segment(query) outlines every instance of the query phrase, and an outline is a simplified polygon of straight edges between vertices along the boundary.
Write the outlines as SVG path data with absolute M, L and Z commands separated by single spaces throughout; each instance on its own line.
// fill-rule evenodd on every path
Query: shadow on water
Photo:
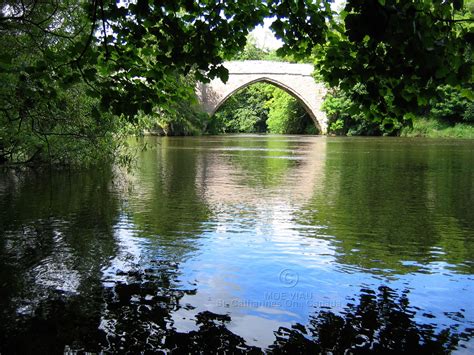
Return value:
M 94 352 L 117 353 L 326 353 L 341 354 L 374 353 L 447 353 L 464 347 L 474 337 L 474 325 L 467 309 L 459 309 L 468 296 L 455 294 L 472 273 L 472 210 L 467 193 L 474 185 L 472 166 L 474 155 L 466 149 L 444 154 L 441 147 L 419 146 L 398 150 L 396 142 L 375 148 L 377 141 L 362 145 L 349 140 L 324 143 L 310 140 L 306 143 L 274 140 L 267 142 L 245 141 L 227 146 L 203 140 L 195 147 L 190 140 L 163 140 L 159 149 L 144 152 L 134 188 L 123 194 L 111 170 L 71 174 L 27 175 L 0 174 L 0 354 L 48 354 Z M 198 300 L 220 290 L 211 277 L 225 275 L 224 266 L 235 266 L 235 289 L 250 290 L 255 294 L 231 293 L 225 300 L 258 301 L 260 293 L 290 294 L 277 282 L 254 271 L 274 265 L 275 273 L 292 257 L 302 280 L 294 289 L 321 295 L 333 290 L 343 300 L 340 307 L 312 306 L 300 311 L 303 316 L 285 326 L 274 316 L 273 339 L 257 346 L 233 328 L 242 309 L 212 308 Z M 430 304 L 423 303 L 426 291 L 416 283 L 438 274 L 447 291 L 430 294 Z M 262 220 L 253 211 L 268 212 L 272 206 L 288 215 L 273 214 L 274 221 L 288 223 L 280 240 L 275 234 L 286 226 L 281 223 L 270 229 L 272 219 Z M 308 243 L 318 238 L 330 240 L 327 259 L 332 261 L 318 269 L 307 268 L 325 258 L 320 244 Z M 189 310 L 194 327 L 185 330 L 178 323 L 179 310 Z M 244 222 L 235 220 L 246 206 L 251 211 Z M 219 250 L 220 239 L 226 249 L 207 256 L 205 250 Z M 444 262 L 449 269 L 438 271 L 434 262 Z M 449 305 L 444 303 L 447 296 L 460 298 Z M 257 237 L 254 231 L 263 225 L 267 228 Z M 250 259 L 253 263 L 247 275 L 244 271 Z M 243 249 L 251 258 L 239 259 Z M 245 243 L 245 227 L 252 243 Z M 259 207 L 263 197 L 269 206 Z M 437 299 L 442 309 L 432 306 Z M 223 226 L 233 226 L 228 230 L 217 230 Z M 394 275 L 401 281 L 389 282 Z
M 310 317 L 310 325 L 306 327 L 296 324 L 291 329 L 281 328 L 276 332 L 277 341 L 269 348 L 275 353 L 325 353 L 330 352 L 338 354 L 387 353 L 411 353 L 416 352 L 430 354 L 446 353 L 457 348 L 460 340 L 469 340 L 474 334 L 474 328 L 469 328 L 460 332 L 455 325 L 437 332 L 432 325 L 417 323 L 414 319 L 416 312 L 410 305 L 407 291 L 399 295 L 395 291 L 386 286 L 380 286 L 378 290 L 366 289 L 361 289 L 358 299 L 354 298 L 352 303 L 348 303 L 340 315 L 329 311 L 322 311 Z M 462 310 L 456 316 L 463 318 Z
M 186 333 L 175 331 L 169 314 L 182 307 L 192 307 L 179 303 L 185 293 L 192 294 L 195 290 L 181 291 L 170 288 L 173 271 L 178 265 L 159 263 L 157 268 L 164 268 L 163 272 L 131 270 L 126 275 L 127 282 L 119 282 L 110 288 L 105 288 L 96 294 L 96 302 L 92 304 L 82 296 L 68 297 L 59 294 L 42 301 L 32 315 L 21 317 L 6 329 L 3 321 L 0 349 L 4 353 L 30 353 L 95 352 L 102 351 L 116 353 L 170 353 L 273 353 L 277 354 L 316 353 L 352 354 L 365 353 L 410 353 L 443 354 L 457 348 L 461 340 L 467 340 L 474 335 L 474 328 L 458 331 L 455 325 L 437 332 L 431 324 L 419 324 L 413 319 L 416 312 L 410 305 L 408 293 L 399 294 L 385 286 L 376 290 L 364 289 L 338 314 L 325 309 L 310 316 L 309 325 L 294 324 L 290 329 L 282 327 L 275 331 L 275 342 L 265 349 L 247 345 L 243 338 L 231 332 L 227 326 L 232 320 L 228 314 L 218 314 L 207 311 L 198 313 L 195 320 L 197 329 Z M 462 310 L 455 317 L 463 317 Z
M 113 191 L 111 172 L 106 170 L 99 172 L 66 173 L 62 172 L 43 173 L 27 172 L 16 174 L 12 172 L 0 175 L 1 196 L 0 207 L 0 353 L 21 353 L 25 351 L 42 353 L 63 351 L 64 344 L 75 339 L 85 339 L 90 335 L 84 330 L 95 326 L 100 312 L 102 285 L 102 267 L 117 251 L 113 229 L 118 216 L 119 202 Z

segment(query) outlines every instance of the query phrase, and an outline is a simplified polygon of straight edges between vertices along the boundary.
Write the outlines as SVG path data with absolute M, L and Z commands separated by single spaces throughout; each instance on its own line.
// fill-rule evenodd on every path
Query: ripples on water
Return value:
M 474 142 L 468 141 L 389 139 L 349 139 L 279 136 L 227 136 L 191 138 L 146 138 L 149 148 L 141 154 L 132 174 L 108 170 L 85 172 L 22 173 L 4 172 L 0 176 L 0 353 L 125 352 L 244 352 L 337 353 L 422 351 L 427 353 L 474 352 L 473 262 L 474 248 Z

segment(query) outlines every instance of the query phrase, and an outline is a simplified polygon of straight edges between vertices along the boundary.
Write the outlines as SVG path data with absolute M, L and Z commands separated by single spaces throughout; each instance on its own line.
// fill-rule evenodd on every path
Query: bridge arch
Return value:
M 304 108 L 318 128 L 321 133 L 322 128 L 318 119 L 312 111 L 308 102 L 306 102 L 305 98 L 300 95 L 295 89 L 284 84 L 276 80 L 267 77 L 263 77 L 254 80 L 239 87 L 235 89 L 224 97 L 222 99 L 216 106 L 212 112 L 208 112 L 212 115 L 233 95 L 237 92 L 253 84 L 261 82 L 271 84 L 281 89 L 297 99 L 298 101 Z
M 215 79 L 207 84 L 199 83 L 196 89 L 201 106 L 204 111 L 212 115 L 231 96 L 236 92 L 248 86 L 258 82 L 266 82 L 276 86 L 298 99 L 323 134 L 327 132 L 327 120 L 326 115 L 322 112 L 321 107 L 326 91 L 323 85 L 315 82 L 312 76 L 313 69 L 312 65 L 267 61 L 237 61 L 233 62 L 227 62 L 223 64 L 229 71 L 229 79 L 225 84 L 219 79 Z

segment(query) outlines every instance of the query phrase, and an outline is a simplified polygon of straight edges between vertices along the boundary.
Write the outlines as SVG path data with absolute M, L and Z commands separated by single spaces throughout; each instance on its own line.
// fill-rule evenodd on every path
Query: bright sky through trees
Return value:
M 268 49 L 272 50 L 280 48 L 283 44 L 282 40 L 277 39 L 273 33 L 270 29 L 270 26 L 274 19 L 273 18 L 269 18 L 264 20 L 264 24 L 258 26 L 251 32 L 252 36 L 256 39 L 257 46 L 264 49 Z M 332 3 L 331 8 L 337 12 L 341 10 L 345 4 L 345 0 L 336 0 Z

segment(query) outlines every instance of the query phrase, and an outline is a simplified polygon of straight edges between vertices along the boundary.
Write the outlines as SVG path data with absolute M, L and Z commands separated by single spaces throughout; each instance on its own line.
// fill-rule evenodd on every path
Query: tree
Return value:
M 265 103 L 271 98 L 273 91 L 273 86 L 263 83 L 256 83 L 245 88 L 231 96 L 219 109 L 211 119 L 208 131 L 213 134 L 220 133 L 261 133 L 266 132 L 267 128 L 266 122 L 268 115 L 268 109 Z
M 315 124 L 301 104 L 297 99 L 280 89 L 277 88 L 273 91 L 271 99 L 267 101 L 266 106 L 269 110 L 267 122 L 269 133 L 286 134 L 299 134 L 308 133 L 315 134 L 317 131 Z
M 177 0 L 120 2 L 97 0 L 4 0 L 0 6 L 0 33 L 2 44 L 0 59 L 1 103 L 0 161 L 28 161 L 48 150 L 51 162 L 51 137 L 66 133 L 69 140 L 73 139 L 72 133 L 87 129 L 87 137 L 113 136 L 123 124 L 137 125 L 138 113 L 148 114 L 158 110 L 164 114 L 177 115 L 177 102 L 194 100 L 189 86 L 177 85 L 177 78 L 190 77 L 204 81 L 217 76 L 227 81 L 228 73 L 222 63 L 237 54 L 245 46 L 248 33 L 266 17 L 274 18 L 271 28 L 284 43 L 279 53 L 297 59 L 316 53 L 316 66 L 321 76 L 332 86 L 350 91 L 356 84 L 364 85 L 366 94 L 352 98 L 360 103 L 366 119 L 382 124 L 386 130 L 400 122 L 409 123 L 412 113 L 427 103 L 440 84 L 460 86 L 472 80 L 472 12 L 464 11 L 460 0 L 437 1 L 419 0 L 349 0 L 339 23 L 330 10 L 330 0 L 264 0 L 227 1 Z M 68 117 L 71 113 L 61 104 L 70 89 L 88 98 L 83 100 L 85 109 L 80 120 L 92 117 L 95 123 L 77 124 L 68 130 L 59 124 L 60 119 L 54 119 L 54 132 L 51 118 Z M 23 128 L 27 119 L 37 140 L 32 144 L 27 143 L 29 134 L 15 127 Z
M 431 107 L 431 115 L 438 119 L 446 120 L 447 122 L 452 123 L 463 121 L 471 122 L 473 117 L 468 114 L 468 108 L 474 104 L 473 100 L 470 100 L 462 95 L 460 91 L 448 85 L 438 87 L 437 91 L 438 97 L 434 98 Z
M 3 43 L 0 52 L 0 163 L 12 162 L 31 163 L 47 161 L 54 164 L 73 163 L 89 164 L 94 160 L 111 157 L 121 143 L 117 136 L 123 127 L 123 121 L 106 113 L 100 115 L 98 94 L 85 79 L 94 75 L 96 70 L 92 65 L 81 65 L 81 58 L 89 48 L 81 42 L 86 41 L 85 28 L 89 25 L 84 9 L 75 1 L 31 1 L 27 2 L 5 1 L 1 5 L 0 30 L 0 39 Z
M 232 59 L 235 60 L 265 60 L 267 56 L 269 56 L 270 52 L 257 46 L 256 38 L 251 34 L 247 36 L 247 41 L 243 50 L 237 53 Z
M 448 84 L 455 86 L 468 85 L 472 78 L 472 45 L 474 37 L 470 24 L 473 20 L 472 13 L 463 12 L 462 1 L 449 1 L 375 0 L 365 1 L 349 0 L 341 16 L 340 21 L 331 21 L 331 31 L 327 32 L 327 43 L 317 47 L 316 58 L 316 70 L 328 84 L 351 94 L 351 99 L 361 105 L 361 111 L 367 120 L 379 124 L 385 132 L 398 128 L 400 123 L 409 125 L 413 115 L 423 110 L 434 96 L 439 85 Z M 355 92 L 353 88 L 359 85 L 363 85 L 364 90 Z M 464 90 L 465 95 L 469 95 L 469 90 Z

